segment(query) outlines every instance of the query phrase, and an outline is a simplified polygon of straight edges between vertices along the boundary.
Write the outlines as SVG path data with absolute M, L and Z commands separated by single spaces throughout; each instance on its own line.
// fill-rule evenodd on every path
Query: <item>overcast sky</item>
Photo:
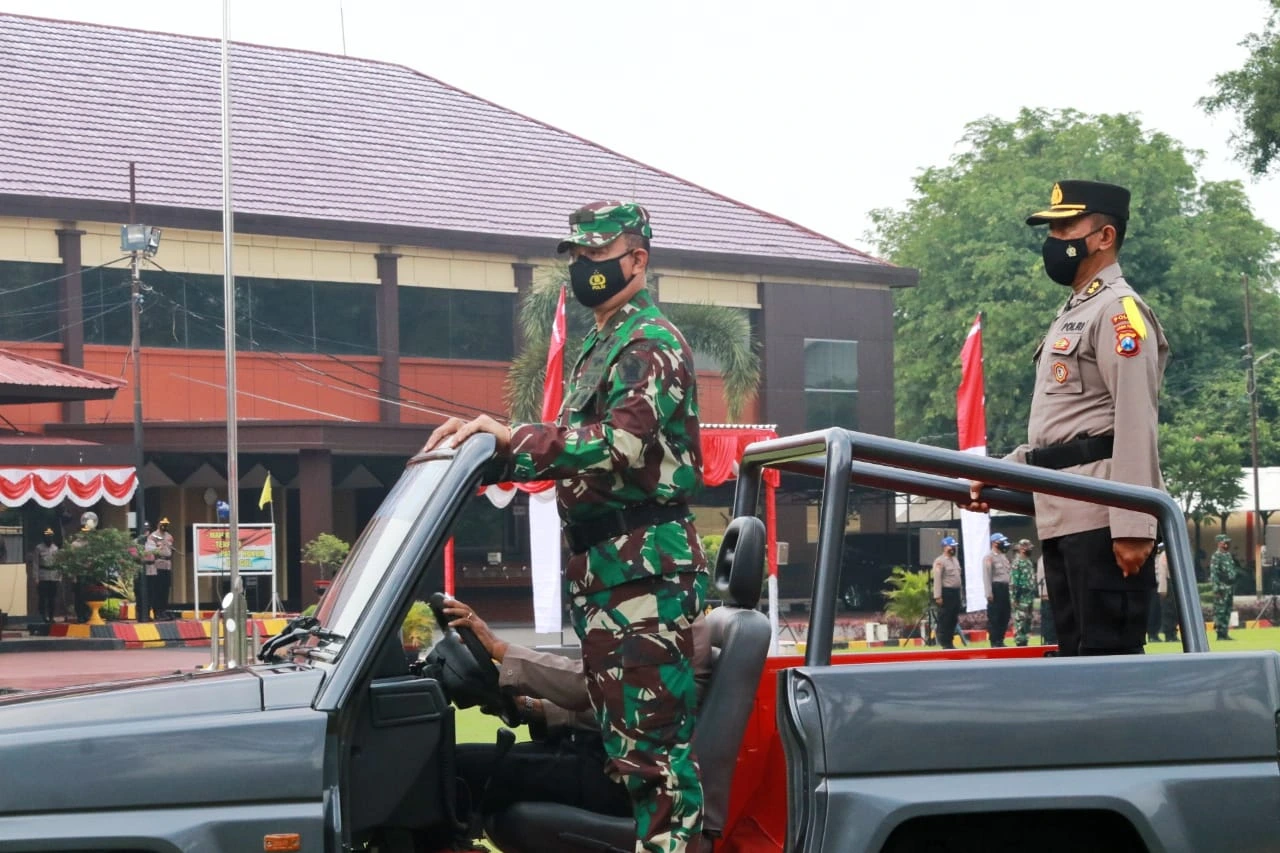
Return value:
M 1217 73 L 1239 67 L 1246 54 L 1237 43 L 1266 22 L 1267 0 L 1224 0 L 1186 5 L 1186 14 L 1165 0 L 1113 0 L 1109 3 L 1033 3 L 1026 0 L 895 0 L 891 2 L 795 0 L 643 0 L 635 3 L 540 0 L 231 0 L 231 34 L 235 40 L 337 53 L 347 54 L 399 63 L 747 203 L 865 249 L 870 209 L 903 205 L 919 170 L 948 161 L 967 122 L 989 114 L 1011 119 L 1022 106 L 1139 113 L 1145 124 L 1205 152 L 1204 177 L 1243 180 L 1258 215 L 1280 228 L 1280 177 L 1251 181 L 1227 148 L 1233 118 L 1207 118 L 1196 105 Z M 221 0 L 133 3 L 92 0 L 0 0 L 1 11 L 214 37 L 222 35 Z

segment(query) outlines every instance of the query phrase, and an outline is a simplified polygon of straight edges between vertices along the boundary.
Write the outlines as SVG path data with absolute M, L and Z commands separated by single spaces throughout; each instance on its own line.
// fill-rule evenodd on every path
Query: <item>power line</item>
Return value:
M 128 255 L 90 267 L 85 267 L 47 279 L 12 289 L 0 290 L 0 295 L 7 296 L 52 283 L 86 272 L 90 272 L 108 267 L 112 264 L 129 259 Z

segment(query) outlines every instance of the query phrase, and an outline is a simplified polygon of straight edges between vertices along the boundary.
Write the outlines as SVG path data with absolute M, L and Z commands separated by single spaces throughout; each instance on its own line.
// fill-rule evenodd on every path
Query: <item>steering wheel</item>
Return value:
M 483 712 L 499 716 L 508 725 L 517 727 L 522 721 L 513 698 L 500 688 L 498 670 L 487 650 L 469 627 L 454 628 L 449 625 L 450 619 L 444 612 L 445 595 L 438 591 L 430 596 L 428 604 L 445 637 L 432 650 L 429 661 L 440 667 L 442 682 L 454 703 L 461 709 L 479 705 Z

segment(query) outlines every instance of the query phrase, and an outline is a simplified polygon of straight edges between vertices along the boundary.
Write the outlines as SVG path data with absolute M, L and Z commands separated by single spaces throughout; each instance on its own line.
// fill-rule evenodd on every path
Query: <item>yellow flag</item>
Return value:
M 262 509 L 267 504 L 272 502 L 272 494 L 271 477 L 268 471 L 261 494 L 259 502 L 259 509 Z
M 1125 296 L 1122 300 L 1122 304 L 1129 323 L 1137 333 L 1139 338 L 1144 340 L 1147 336 L 1147 329 L 1144 318 L 1133 297 L 1129 296 Z

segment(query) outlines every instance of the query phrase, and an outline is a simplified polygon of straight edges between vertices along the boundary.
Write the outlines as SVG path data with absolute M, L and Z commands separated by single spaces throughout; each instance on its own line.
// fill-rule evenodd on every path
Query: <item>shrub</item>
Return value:
M 63 548 L 59 549 L 54 558 L 55 567 L 67 578 L 91 585 L 111 586 L 123 578 L 132 579 L 141 565 L 136 545 L 128 533 L 121 530 L 107 528 L 78 532 Z
M 719 549 L 723 539 L 723 534 L 705 534 L 700 537 L 708 561 L 708 565 L 714 567 Z

